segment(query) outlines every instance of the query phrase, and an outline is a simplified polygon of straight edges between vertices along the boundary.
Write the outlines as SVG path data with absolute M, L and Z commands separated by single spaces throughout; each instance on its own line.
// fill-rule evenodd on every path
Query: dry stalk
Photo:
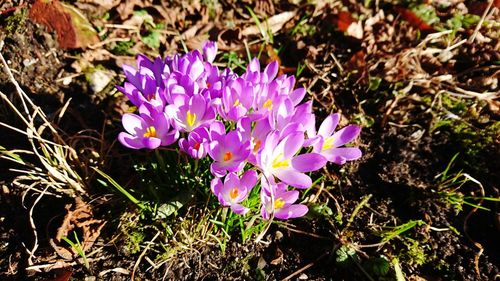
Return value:
M 32 148 L 27 154 L 35 155 L 40 162 L 41 166 L 3 155 L 1 157 L 22 165 L 27 169 L 17 169 L 10 170 L 22 173 L 13 182 L 14 185 L 21 188 L 30 187 L 29 190 L 39 191 L 50 188 L 52 192 L 44 192 L 44 194 L 63 194 L 73 196 L 86 193 L 84 187 L 83 180 L 68 161 L 78 162 L 78 157 L 76 151 L 66 144 L 53 123 L 48 119 L 46 115 L 40 107 L 34 104 L 28 95 L 24 91 L 14 77 L 2 53 L 0 52 L 0 61 L 11 83 L 15 86 L 17 95 L 22 104 L 23 112 L 19 111 L 10 98 L 5 94 L 0 91 L 0 99 L 4 101 L 10 111 L 24 124 L 24 128 L 17 128 L 0 121 L 0 125 L 15 132 L 25 135 Z M 65 104 L 58 117 L 61 118 L 69 104 Z M 45 186 L 46 188 L 33 189 L 35 185 Z M 0 50 L 2 49 L 4 42 L 0 40 Z M 42 120 L 41 124 L 36 124 L 34 120 Z M 52 140 L 47 139 L 45 135 L 51 135 Z M 44 131 L 49 130 L 49 134 Z

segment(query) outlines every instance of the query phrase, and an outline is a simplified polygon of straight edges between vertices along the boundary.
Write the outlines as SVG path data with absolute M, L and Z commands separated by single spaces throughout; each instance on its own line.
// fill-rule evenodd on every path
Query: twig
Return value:
M 88 46 L 88 48 L 92 49 L 96 49 L 105 45 L 109 43 L 116 42 L 126 42 L 132 40 L 129 38 L 110 38 L 108 39 L 107 39 L 98 43 Z
M 160 234 L 162 232 L 158 231 L 157 233 L 149 243 L 148 243 L 143 251 L 137 260 L 133 268 L 133 270 L 131 276 L 131 280 L 135 280 L 134 277 L 135 277 L 135 273 L 142 259 L 145 255 L 149 249 L 151 245 L 157 238 Z
M 475 208 L 471 210 L 465 218 L 464 221 L 463 226 L 465 235 L 479 250 L 474 259 L 474 265 L 479 281 L 481 278 L 481 276 L 479 268 L 479 259 L 482 254 L 484 250 L 484 249 L 480 243 L 473 240 L 469 235 L 467 231 L 467 225 L 468 221 L 473 214 L 478 210 L 484 200 L 485 192 L 481 182 L 480 182 L 468 174 L 464 173 L 463 176 L 475 183 L 479 186 L 481 193 L 481 200 L 477 203 Z
M 30 225 L 33 231 L 35 241 L 33 247 L 30 252 L 30 250 L 28 250 L 24 242 L 22 243 L 29 255 L 28 259 L 28 263 L 29 265 L 33 265 L 32 259 L 34 256 L 34 254 L 38 247 L 38 237 L 37 233 L 36 226 L 33 219 L 33 211 L 36 205 L 41 199 L 47 190 L 49 186 L 46 186 L 45 188 L 40 194 L 34 202 L 32 206 L 29 211 L 29 217 Z M 28 190 L 23 194 L 27 194 Z M 24 201 L 24 197 L 23 195 L 23 199 Z M 35 185 L 36 183 L 32 184 Z
M 472 35 L 469 39 L 468 42 L 471 43 L 474 41 L 483 23 L 486 18 L 488 13 L 491 8 L 494 1 L 495 0 L 490 0 L 489 3 L 476 27 Z
M 356 206 L 348 221 L 346 226 L 345 227 L 341 232 L 341 234 L 348 229 L 356 216 L 362 207 L 367 204 L 370 199 L 372 196 L 372 194 L 369 194 Z
M 330 253 L 328 252 L 326 252 L 324 253 L 314 261 L 306 265 L 293 273 L 283 279 L 282 280 L 282 281 L 286 281 L 290 280 L 294 277 L 303 272 L 314 265 L 316 263 Z

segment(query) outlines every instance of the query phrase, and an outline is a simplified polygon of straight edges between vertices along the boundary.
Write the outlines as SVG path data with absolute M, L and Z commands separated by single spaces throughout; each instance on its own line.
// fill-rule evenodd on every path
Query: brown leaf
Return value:
M 70 5 L 62 3 L 57 0 L 36 0 L 29 12 L 29 17 L 36 22 L 45 25 L 50 31 L 54 31 L 57 33 L 59 46 L 65 49 L 84 48 L 99 42 L 99 39 L 97 33 L 86 18 L 74 7 Z
M 152 3 L 153 4 L 151 0 L 125 0 L 127 1 L 122 1 L 122 2 L 116 9 L 122 20 L 129 18 L 129 17 L 134 11 L 134 9 L 136 5 L 142 8 L 152 6 Z
M 56 277 L 55 278 L 50 280 L 51 281 L 69 281 L 72 275 L 72 271 L 64 269 L 57 269 L 60 270 L 60 271 L 56 273 Z
M 78 2 L 89 4 L 97 5 L 101 7 L 105 10 L 110 10 L 120 4 L 121 0 L 79 0 Z
M 105 226 L 105 221 L 94 219 L 93 216 L 92 211 L 90 206 L 84 202 L 77 196 L 73 205 L 69 204 L 66 206 L 67 212 L 60 227 L 58 228 L 56 236 L 54 240 L 51 239 L 51 244 L 58 254 L 65 259 L 70 259 L 78 253 L 74 248 L 64 245 L 62 241 L 64 237 L 68 237 L 68 239 L 73 240 L 73 237 L 68 234 L 78 229 L 81 232 L 83 237 L 79 237 L 83 252 L 85 252 L 91 248 L 97 238 L 99 237 L 101 229 Z
M 246 28 L 242 31 L 242 35 L 246 36 L 251 35 L 262 34 L 262 36 L 268 36 L 268 32 L 270 31 L 274 34 L 283 28 L 284 24 L 290 20 L 296 15 L 296 11 L 288 11 L 272 16 L 266 21 L 261 21 L 260 26 L 254 25 Z
M 276 250 L 274 259 L 269 263 L 272 265 L 278 265 L 282 263 L 283 261 L 283 253 L 278 247 Z

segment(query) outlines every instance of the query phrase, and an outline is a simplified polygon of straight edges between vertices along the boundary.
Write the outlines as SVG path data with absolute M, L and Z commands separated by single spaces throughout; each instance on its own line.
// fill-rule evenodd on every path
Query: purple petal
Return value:
M 211 41 L 207 41 L 203 44 L 202 51 L 206 61 L 212 63 L 215 58 L 217 51 L 217 46 L 216 42 Z
M 219 141 L 215 140 L 216 141 L 212 141 L 209 145 L 209 148 L 208 153 L 211 158 L 216 161 L 220 159 L 221 159 L 221 150 Z
M 222 181 L 221 182 L 220 178 L 213 178 L 211 182 L 211 191 L 212 191 L 214 195 L 218 195 L 220 192 L 223 186 Z
M 213 162 L 210 167 L 210 170 L 213 175 L 217 177 L 223 177 L 226 173 L 226 169 L 222 167 L 221 167 L 219 162 Z
M 249 209 L 239 204 L 238 204 L 234 203 L 236 204 L 231 204 L 231 206 L 230 207 L 233 212 L 237 214 L 242 215 L 246 214 L 249 210 Z
M 131 135 L 124 132 L 121 132 L 118 136 L 118 140 L 125 146 L 132 149 L 139 149 L 144 147 L 142 144 L 141 139 L 137 137 L 131 136 Z
M 300 172 L 309 172 L 318 170 L 325 166 L 327 162 L 326 158 L 320 154 L 316 153 L 309 153 L 300 155 L 297 156 L 292 158 L 292 164 L 293 168 Z
M 290 204 L 294 203 L 298 199 L 299 195 L 299 192 L 295 190 L 290 190 L 292 191 L 281 192 L 283 193 L 277 194 L 274 196 L 277 198 L 281 198 L 285 203 Z
M 323 151 L 322 153 L 328 160 L 328 161 L 336 163 L 335 161 L 331 161 L 334 160 L 336 156 L 337 157 L 341 157 L 347 161 L 355 160 L 359 159 L 362 155 L 362 153 L 360 149 L 356 147 L 344 147 L 340 148 L 336 148 L 329 150 Z
M 264 71 L 267 77 L 267 81 L 265 82 L 268 82 L 274 79 L 277 74 L 279 69 L 279 65 L 277 61 L 273 61 L 267 65 Z
M 161 141 L 161 145 L 163 146 L 167 146 L 174 143 L 178 138 L 179 136 L 179 132 L 176 130 L 172 130 L 174 131 L 171 131 L 167 134 L 163 136 L 162 135 Z
M 299 89 L 295 89 L 292 93 L 290 93 L 289 97 L 294 105 L 295 106 L 301 102 L 304 97 L 306 93 L 306 89 L 304 88 L 297 88 Z
M 304 216 L 308 211 L 308 207 L 305 205 L 301 204 L 297 204 L 295 205 L 291 205 L 287 207 L 280 209 L 275 212 L 275 218 L 280 219 L 288 219 L 300 217 Z
M 249 65 L 247 67 L 247 72 L 260 72 L 260 63 L 258 58 L 253 58 Z
M 191 111 L 191 113 L 196 113 L 197 117 L 197 121 L 202 118 L 205 114 L 206 106 L 206 102 L 202 95 L 194 95 L 190 100 L 190 104 L 189 108 Z
M 230 131 L 226 136 L 222 145 L 223 145 L 226 150 L 229 150 L 233 152 L 234 153 L 238 151 L 241 146 L 241 137 L 239 132 L 237 131 Z
M 239 177 L 234 173 L 228 173 L 225 179 L 224 185 L 224 189 L 231 189 L 235 187 L 239 187 L 240 183 Z
M 318 134 L 325 138 L 330 137 L 334 131 L 338 124 L 340 118 L 340 114 L 336 113 L 328 116 L 323 122 L 320 126 L 319 131 L 318 129 Z
M 283 140 L 284 144 L 284 159 L 289 159 L 291 158 L 301 149 L 304 142 L 304 134 L 299 132 L 300 133 L 294 133 L 290 135 Z
M 264 204 L 263 204 L 261 208 L 261 216 L 262 216 L 264 220 L 269 220 L 270 218 L 270 214 L 268 213 L 266 208 Z
M 258 176 L 256 171 L 252 170 L 247 170 L 243 175 L 240 180 L 240 185 L 245 187 L 249 190 L 253 188 L 255 185 L 258 179 Z
M 142 144 L 143 144 L 145 148 L 151 149 L 155 149 L 159 147 L 161 144 L 161 140 L 158 138 L 153 137 L 149 137 L 147 138 L 143 138 L 142 140 Z
M 301 189 L 309 188 L 312 184 L 312 181 L 310 177 L 304 174 L 299 172 L 292 169 L 279 169 L 275 171 L 275 175 L 283 182 L 294 187 Z
M 127 113 L 122 116 L 122 123 L 125 130 L 131 134 L 136 134 L 138 130 L 143 129 L 147 126 L 142 118 L 135 114 Z
M 202 61 L 197 59 L 190 65 L 189 75 L 193 80 L 197 80 L 201 75 L 204 71 L 204 65 Z
M 349 125 L 340 130 L 336 132 L 333 136 L 334 139 L 332 143 L 333 147 L 338 147 L 350 142 L 356 138 L 359 134 L 361 129 L 361 127 L 356 125 Z
M 180 138 L 182 139 L 179 139 L 178 144 L 181 150 L 182 151 L 188 154 L 189 154 L 189 145 L 188 141 L 184 138 Z
M 123 64 L 122 67 L 123 70 L 125 75 L 126 75 L 128 81 L 130 81 L 134 86 L 139 87 L 140 85 L 139 81 L 136 75 L 137 74 L 137 70 L 132 66 L 125 64 Z

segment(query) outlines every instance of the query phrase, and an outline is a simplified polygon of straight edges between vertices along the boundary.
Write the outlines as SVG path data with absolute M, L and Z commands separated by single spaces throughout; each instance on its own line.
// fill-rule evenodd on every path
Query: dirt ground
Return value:
M 65 7 L 58 1 L 7 0 L 0 3 L 0 38 L 4 43 L 0 51 L 7 64 L 1 62 L 0 91 L 3 96 L 0 112 L 0 280 L 399 280 L 500 280 L 500 125 L 499 78 L 500 68 L 499 1 L 279 1 L 265 0 L 249 1 L 78 0 Z M 121 65 L 134 63 L 134 55 L 163 56 L 198 48 L 207 38 L 219 44 L 218 64 L 241 70 L 237 64 L 247 62 L 247 53 L 259 57 L 262 64 L 278 59 L 281 73 L 298 76 L 297 83 L 305 87 L 320 119 L 332 112 L 341 112 L 344 124 L 355 123 L 364 127 L 358 141 L 364 157 L 343 166 L 329 165 L 312 177 L 323 179 L 311 188 L 310 212 L 305 218 L 273 223 L 260 243 L 254 240 L 258 233 L 245 240 L 237 227 L 222 244 L 218 239 L 225 236 L 215 222 L 221 211 L 203 191 L 203 180 L 184 178 L 182 169 L 174 164 L 161 174 L 163 191 L 146 190 L 146 179 L 156 180 L 144 168 L 157 163 L 153 152 L 128 150 L 115 141 L 121 128 L 120 116 L 132 107 L 113 87 L 124 82 Z M 14 79 L 33 103 L 43 110 L 56 130 L 39 132 L 42 137 L 71 148 L 63 153 L 67 160 L 47 161 L 65 176 L 57 177 L 32 150 L 39 151 L 44 146 L 12 128 L 30 132 L 6 100 L 21 112 L 23 107 Z M 167 217 L 149 217 L 92 168 L 98 168 L 146 202 L 157 192 L 164 202 L 185 202 Z M 60 238 L 72 233 L 83 241 L 84 256 Z M 42 114 L 31 120 L 36 128 L 45 128 Z M 170 155 L 173 163 L 183 163 L 177 155 Z M 177 198 L 184 192 L 190 199 Z M 65 170 L 69 166 L 79 177 Z M 22 161 L 11 160 L 21 154 Z

